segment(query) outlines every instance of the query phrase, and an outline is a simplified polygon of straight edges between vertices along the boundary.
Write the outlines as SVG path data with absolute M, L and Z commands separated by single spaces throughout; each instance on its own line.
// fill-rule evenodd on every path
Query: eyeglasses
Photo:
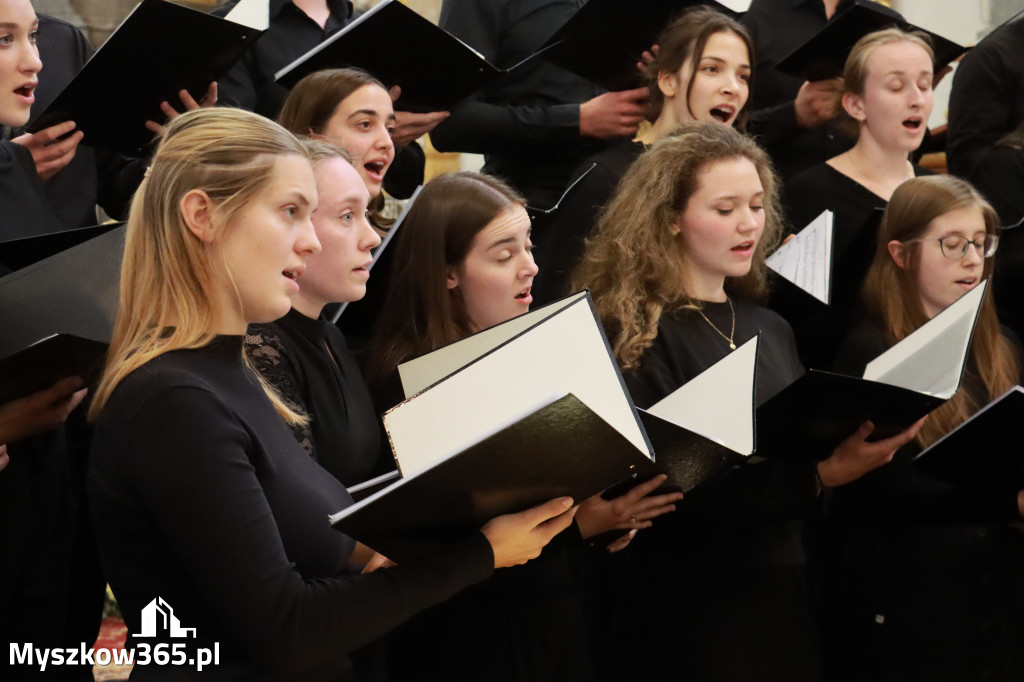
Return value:
M 994 255 L 998 247 L 999 236 L 994 234 L 987 234 L 980 240 L 970 240 L 960 235 L 951 235 L 936 239 L 944 256 L 950 259 L 960 259 L 966 256 L 969 247 L 973 246 L 977 253 L 984 258 L 988 258 Z M 909 240 L 904 243 L 909 243 L 932 240 Z

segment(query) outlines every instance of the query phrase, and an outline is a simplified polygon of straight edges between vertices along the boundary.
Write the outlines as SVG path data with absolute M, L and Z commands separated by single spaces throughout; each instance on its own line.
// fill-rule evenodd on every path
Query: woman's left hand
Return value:
M 667 480 L 667 476 L 660 474 L 649 481 L 636 485 L 623 495 L 608 501 L 598 494 L 580 505 L 576 520 L 582 536 L 585 539 L 606 531 L 618 529 L 632 530 L 650 527 L 653 519 L 675 510 L 675 502 L 684 498 L 682 493 L 671 493 L 647 497 Z
M 441 122 L 450 116 L 450 111 L 440 111 L 424 113 L 416 113 L 405 111 L 395 111 L 395 125 L 391 132 L 392 141 L 397 146 L 402 146 L 410 143 L 429 133 Z M 401 93 L 401 87 L 396 85 L 391 88 L 389 92 L 393 102 L 397 101 Z
M 218 100 L 218 87 L 216 82 L 211 82 L 206 93 L 198 103 L 185 88 L 180 90 L 178 94 L 185 111 L 190 111 L 214 106 Z M 172 120 L 182 114 L 166 101 L 161 101 L 160 108 L 167 117 L 167 121 Z M 164 131 L 164 125 L 148 119 L 145 123 L 146 128 L 157 135 L 162 135 Z

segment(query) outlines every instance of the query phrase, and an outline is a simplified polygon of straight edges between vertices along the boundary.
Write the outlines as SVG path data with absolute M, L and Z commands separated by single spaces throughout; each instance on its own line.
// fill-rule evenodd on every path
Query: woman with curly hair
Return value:
M 630 168 L 602 219 L 573 280 L 577 287 L 589 287 L 635 402 L 643 408 L 654 404 L 760 332 L 755 402 L 761 404 L 802 374 L 791 329 L 781 317 L 755 303 L 766 292 L 765 256 L 777 242 L 781 230 L 775 177 L 766 154 L 754 142 L 731 128 L 712 123 L 692 123 L 658 142 Z M 867 423 L 829 453 L 808 453 L 802 457 L 753 461 L 734 467 L 689 493 L 677 512 L 636 537 L 626 613 L 616 622 L 645 623 L 636 677 L 658 679 L 681 675 L 691 680 L 814 680 L 820 677 L 801 536 L 805 519 L 816 513 L 824 489 L 842 485 L 887 462 L 898 447 L 912 438 L 919 426 L 886 440 L 867 443 L 872 426 Z

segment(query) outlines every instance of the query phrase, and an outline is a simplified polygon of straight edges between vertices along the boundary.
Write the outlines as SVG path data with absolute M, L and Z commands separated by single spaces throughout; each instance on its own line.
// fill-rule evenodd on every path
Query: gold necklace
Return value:
M 731 300 L 727 296 L 727 301 L 729 304 L 732 316 L 732 323 L 730 333 L 727 337 L 699 308 L 697 311 L 701 316 L 711 327 L 718 334 L 728 343 L 731 350 L 735 350 L 736 346 L 734 342 L 735 324 L 736 320 L 735 311 Z

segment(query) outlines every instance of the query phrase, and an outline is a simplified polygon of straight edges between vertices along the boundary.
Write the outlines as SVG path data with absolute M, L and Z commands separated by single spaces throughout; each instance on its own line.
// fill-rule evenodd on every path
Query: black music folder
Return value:
M 641 61 L 641 54 L 650 49 L 668 23 L 689 7 L 704 5 L 734 17 L 749 6 L 749 2 L 702 0 L 644 0 L 642 5 L 626 0 L 589 0 L 545 42 L 541 49 L 545 59 L 610 91 L 617 91 L 640 87 L 643 79 L 636 65 Z
M 332 517 L 335 527 L 397 561 L 416 552 L 416 545 L 442 542 L 477 528 L 494 515 L 517 512 L 557 496 L 571 495 L 577 503 L 632 475 L 651 458 L 651 447 L 618 370 L 586 291 L 490 328 L 399 366 L 406 400 L 384 414 L 384 424 L 403 479 Z
M 353 66 L 367 71 L 388 87 L 401 85 L 401 95 L 394 105 L 396 110 L 422 112 L 449 110 L 462 101 L 517 65 L 502 70 L 491 64 L 473 48 L 396 0 L 383 0 L 340 31 L 277 72 L 274 78 L 289 89 L 305 76 L 321 69 Z
M 125 223 L 111 222 L 98 225 L 59 231 L 0 242 L 0 263 L 11 271 L 16 271 L 57 254 L 115 229 L 122 227 Z
M 855 432 L 864 421 L 872 421 L 875 426 L 871 441 L 889 437 L 905 429 L 950 398 L 958 390 L 978 313 L 987 288 L 987 279 L 870 363 L 861 378 L 811 370 L 760 406 L 757 411 L 757 441 L 759 454 L 792 458 L 827 458 L 838 444 Z
M 0 341 L 0 403 L 44 389 L 61 378 L 77 375 L 88 381 L 99 375 L 105 350 L 111 337 L 119 299 L 120 270 L 124 244 L 124 228 L 121 227 L 0 279 L 0 318 L 4 323 Z
M 955 486 L 979 491 L 1011 494 L 1024 488 L 1024 451 L 1021 446 L 1020 424 L 1024 421 L 1024 388 L 1018 385 L 987 405 L 962 424 L 914 458 L 913 464 L 921 473 L 947 482 Z
M 775 68 L 784 73 L 810 81 L 817 81 L 841 76 L 849 53 L 858 40 L 869 33 L 895 26 L 907 31 L 920 31 L 930 38 L 935 56 L 935 70 L 941 69 L 965 53 L 966 48 L 937 34 L 904 21 L 892 10 L 874 3 L 869 4 L 858 1 L 835 15 L 822 29 L 778 63 Z
M 159 103 L 166 100 L 181 111 L 178 92 L 185 88 L 198 102 L 211 82 L 219 80 L 261 35 L 263 31 L 164 0 L 142 0 L 53 102 L 31 122 L 27 130 L 34 132 L 73 119 L 84 134 L 83 144 L 133 155 L 154 139 L 154 134 L 145 127 L 146 120 L 162 122 L 165 118 Z
M 420 550 L 462 538 L 497 515 L 518 512 L 560 496 L 570 496 L 579 503 L 610 485 L 609 471 L 616 470 L 615 479 L 628 475 L 644 457 L 628 440 L 571 393 L 529 413 L 493 435 L 415 475 L 401 479 L 383 491 L 330 518 L 336 528 L 398 562 L 413 557 Z
M 718 362 L 648 409 L 637 410 L 654 450 L 654 462 L 643 464 L 633 480 L 623 482 L 604 494 L 608 500 L 625 493 L 633 486 L 658 474 L 667 474 L 664 490 L 686 492 L 732 466 L 745 462 L 756 450 L 755 417 L 755 375 L 759 336 L 755 336 Z
M 368 268 L 370 276 L 364 296 L 361 300 L 341 303 L 331 318 L 333 323 L 340 326 L 346 336 L 361 339 L 369 339 L 384 306 L 395 252 L 393 247 L 389 248 L 397 236 L 401 226 L 422 190 L 420 185 L 405 204 L 401 213 L 389 229 L 382 241 L 373 251 L 371 264 Z

